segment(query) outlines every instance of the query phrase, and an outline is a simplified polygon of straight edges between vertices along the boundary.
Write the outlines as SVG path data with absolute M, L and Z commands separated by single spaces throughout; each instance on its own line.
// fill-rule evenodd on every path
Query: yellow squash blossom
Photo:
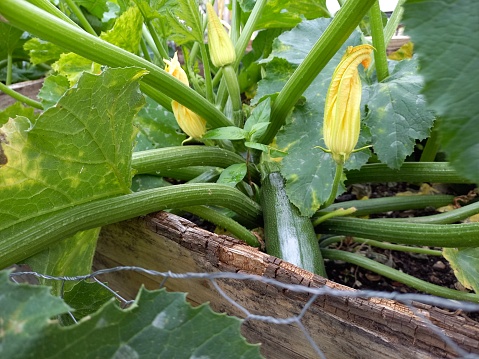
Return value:
M 172 104 L 173 112 L 179 126 L 187 135 L 195 139 L 200 139 L 206 131 L 206 121 L 198 115 L 173 99 Z M 177 53 L 175 53 L 173 58 L 170 60 L 163 59 L 166 64 L 165 71 L 167 72 L 179 80 L 188 87 L 189 83 L 186 73 L 182 68 L 178 60 Z
M 358 65 L 362 63 L 365 68 L 369 66 L 371 59 L 370 55 L 373 49 L 372 45 L 360 45 L 355 47 L 349 46 L 341 61 L 335 70 L 327 93 L 324 113 L 323 134 L 325 143 L 334 160 L 339 164 L 343 164 L 354 150 L 359 138 L 360 124 L 361 83 L 358 71 Z
M 208 40 L 210 52 L 210 57 L 213 64 L 217 67 L 223 67 L 232 64 L 236 59 L 236 55 L 233 43 L 224 28 L 213 7 L 209 2 L 206 6 L 208 18 Z

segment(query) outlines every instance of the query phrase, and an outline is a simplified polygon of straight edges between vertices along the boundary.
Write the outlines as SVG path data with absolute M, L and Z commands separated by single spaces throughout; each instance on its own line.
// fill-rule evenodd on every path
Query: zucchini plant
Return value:
M 347 1 L 333 18 L 322 0 L 295 6 L 286 1 L 233 1 L 228 34 L 211 3 L 183 0 L 174 3 L 149 0 L 69 1 L 55 6 L 48 0 L 1 0 L 0 13 L 7 51 L 7 78 L 11 80 L 18 38 L 29 37 L 22 45 L 32 64 L 40 64 L 49 71 L 37 101 L 26 99 L 3 83 L 0 89 L 25 104 L 3 110 L 0 126 L 0 267 L 27 260 L 33 267 L 61 276 L 89 272 L 100 226 L 159 210 L 170 209 L 191 212 L 222 227 L 251 246 L 261 246 L 252 230 L 264 226 L 266 251 L 325 277 L 324 260 L 340 260 L 357 264 L 424 291 L 458 299 L 479 301 L 477 294 L 443 288 L 376 265 L 356 254 L 332 248 L 340 235 L 376 245 L 389 241 L 395 250 L 420 251 L 426 245 L 434 256 L 441 249 L 463 285 L 476 293 L 479 289 L 477 273 L 479 223 L 457 223 L 479 212 L 474 202 L 438 218 L 419 218 L 416 222 L 364 219 L 368 214 L 430 206 L 439 207 L 454 202 L 450 196 L 423 195 L 348 203 L 334 203 L 347 186 L 367 182 L 396 181 L 474 184 L 479 179 L 479 165 L 474 150 L 478 118 L 474 103 L 458 107 L 453 100 L 443 103 L 443 96 L 460 97 L 479 76 L 475 67 L 468 76 L 457 76 L 452 88 L 438 80 L 445 64 L 438 64 L 437 46 L 425 35 L 432 31 L 419 21 L 432 5 L 447 19 L 458 15 L 464 28 L 477 26 L 469 15 L 478 4 L 459 5 L 452 1 L 401 1 L 385 27 L 377 0 Z M 400 21 L 404 6 L 404 20 L 420 55 L 397 61 L 387 60 L 386 47 Z M 444 51 L 456 72 L 475 59 L 473 52 L 464 52 L 459 61 L 449 46 Z M 359 29 L 368 14 L 371 43 Z M 434 162 L 439 151 L 451 162 Z M 416 161 L 414 156 L 422 152 L 422 160 Z

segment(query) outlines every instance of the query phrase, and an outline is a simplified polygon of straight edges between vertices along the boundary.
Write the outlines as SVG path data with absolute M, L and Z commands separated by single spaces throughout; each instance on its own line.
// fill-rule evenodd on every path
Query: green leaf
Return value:
M 264 66 L 265 75 L 258 83 L 258 88 L 255 96 L 250 103 L 254 105 L 260 102 L 267 97 L 273 97 L 273 100 L 284 86 L 293 73 L 295 68 L 289 63 L 286 60 L 278 58 L 274 58 Z
M 335 173 L 335 164 L 330 155 L 314 147 L 317 146 L 326 147 L 321 137 L 325 97 L 333 72 L 343 55 L 347 46 L 357 45 L 360 40 L 359 32 L 354 32 L 314 81 L 304 94 L 305 101 L 296 105 L 289 121 L 278 134 L 276 140 L 278 149 L 288 153 L 282 160 L 281 173 L 287 181 L 286 190 L 291 202 L 298 207 L 303 216 L 311 216 L 329 197 Z M 273 59 L 266 67 L 266 77 L 260 82 L 256 98 L 263 98 L 273 91 L 277 91 L 283 87 L 296 65 L 301 62 L 315 42 L 330 23 L 330 19 L 318 19 L 304 22 L 289 32 L 282 34 L 275 42 L 272 53 L 267 60 Z M 362 151 L 352 155 L 346 164 L 346 168 L 357 168 L 366 162 L 369 156 L 366 152 Z M 365 145 L 366 139 L 361 137 L 358 148 Z
M 203 32 L 202 21 L 200 15 L 198 2 L 195 0 L 163 1 L 158 2 L 155 7 L 159 10 L 160 20 L 154 23 L 156 29 L 158 27 L 163 36 L 168 36 L 179 45 L 181 45 L 192 41 L 203 42 Z M 168 28 L 167 33 L 162 32 L 164 25 Z M 166 23 L 161 20 L 166 18 Z
M 109 11 L 108 2 L 110 1 L 104 0 L 75 0 L 75 3 L 79 6 L 81 6 L 88 10 L 91 14 L 95 15 L 98 19 L 102 19 L 105 13 Z
M 72 276 L 89 274 L 91 270 L 100 228 L 96 228 L 80 232 L 69 238 L 55 244 L 43 251 L 27 259 L 26 262 L 33 270 L 37 272 L 55 276 Z M 62 290 L 69 290 L 76 284 L 73 282 L 67 282 L 64 284 L 58 280 L 51 283 L 53 294 L 60 295 Z M 45 280 L 40 279 L 41 284 L 46 284 Z
M 367 103 L 369 112 L 365 122 L 370 129 L 375 153 L 381 162 L 387 164 L 390 168 L 397 169 L 401 166 L 407 156 L 413 152 L 416 140 L 422 140 L 428 137 L 435 118 L 433 114 L 427 109 L 424 97 L 420 94 L 423 84 L 422 77 L 417 74 L 417 60 L 403 60 L 396 64 L 389 77 L 379 83 L 375 83 L 368 88 Z
M 4 22 L 0 22 L 0 34 L 2 34 L 0 37 L 0 59 L 5 59 L 7 56 L 7 54 L 12 54 L 16 47 L 23 33 L 23 30 L 18 29 Z
M 479 23 L 476 18 L 479 11 L 479 2 L 451 1 L 434 0 L 424 1 L 407 1 L 404 7 L 404 22 L 415 45 L 415 52 L 419 55 L 420 67 L 420 72 L 425 81 L 424 94 L 430 107 L 440 119 L 438 128 L 441 139 L 441 145 L 455 169 L 464 176 L 479 183 L 479 144 L 477 140 L 479 133 L 479 102 L 475 96 L 479 79 L 479 67 L 477 63 L 479 51 L 479 42 L 475 40 L 473 34 L 479 33 Z M 444 25 L 439 33 L 434 25 L 439 21 Z
M 308 20 L 323 17 L 329 17 L 330 15 L 326 5 L 326 0 L 298 0 L 294 1 L 284 0 L 278 0 L 274 1 L 268 1 L 261 17 L 256 26 L 256 29 L 281 28 L 292 28 L 301 22 L 304 18 Z M 244 12 L 251 12 L 256 2 L 248 0 L 238 1 Z
M 75 318 L 78 321 L 85 317 L 94 313 L 113 298 L 112 292 L 97 282 L 91 282 L 81 281 L 77 283 L 69 282 L 75 285 L 70 286 L 72 289 L 63 293 L 63 299 L 73 310 L 72 314 Z M 62 325 L 69 325 L 74 324 L 74 322 L 68 313 L 67 314 L 62 315 Z
M 115 302 L 110 301 L 97 312 L 85 318 L 78 324 L 63 328 L 47 318 L 66 311 L 67 307 L 60 299 L 49 296 L 45 287 L 34 288 L 9 284 L 4 279 L 1 298 L 2 308 L 8 308 L 6 325 L 0 322 L 0 329 L 3 324 L 7 330 L 2 344 L 3 354 L 10 359 L 83 358 L 187 358 L 261 358 L 258 345 L 249 345 L 240 334 L 241 319 L 215 313 L 206 304 L 194 308 L 184 300 L 187 295 L 180 293 L 170 293 L 165 290 L 151 291 L 141 289 L 134 304 L 126 310 L 120 310 Z
M 31 222 L 35 217 L 100 198 L 129 193 L 131 182 L 130 165 L 131 161 L 133 133 L 132 119 L 142 105 L 144 100 L 138 89 L 138 81 L 145 71 L 137 68 L 109 69 L 97 76 L 86 73 L 81 77 L 77 87 L 70 89 L 60 100 L 57 105 L 45 111 L 37 120 L 34 125 L 24 116 L 9 120 L 0 130 L 0 228 L 15 232 L 15 224 Z M 7 233 L 2 240 L 9 238 Z
M 137 175 L 133 177 L 131 189 L 133 192 L 137 192 L 150 189 L 168 186 L 172 185 L 160 176 L 145 174 L 140 174 L 142 175 Z
M 247 173 L 247 167 L 245 163 L 235 164 L 228 167 L 222 171 L 218 180 L 217 179 L 217 183 L 221 183 L 234 187 L 243 180 Z
M 36 38 L 32 38 L 26 42 L 23 46 L 25 50 L 29 53 L 31 63 L 36 64 L 47 63 L 58 60 L 61 54 L 65 52 L 64 50 L 56 45 L 46 41 Z
M 0 306 L 2 313 L 2 320 L 0 320 L 1 345 L 0 347 L 2 357 L 7 358 L 23 358 L 36 350 L 37 344 L 42 342 L 43 338 L 42 330 L 53 322 L 49 319 L 66 312 L 70 309 L 60 298 L 52 296 L 48 287 L 38 286 L 19 285 L 9 281 L 8 271 L 0 271 Z
M 238 140 L 245 139 L 247 135 L 248 135 L 246 131 L 240 128 L 234 126 L 231 126 L 227 127 L 223 127 L 214 129 L 207 132 L 203 137 L 203 139 L 221 139 Z
M 136 6 L 132 6 L 128 10 L 118 17 L 112 29 L 100 35 L 100 38 L 108 42 L 126 50 L 132 53 L 137 54 L 139 50 L 142 30 L 143 19 L 139 10 Z
M 8 122 L 9 118 L 14 118 L 16 115 L 26 117 L 32 121 L 37 117 L 32 107 L 28 107 L 24 106 L 21 102 L 15 102 L 15 103 L 0 111 L 0 126 L 1 126 Z M 1 161 L 0 164 L 1 167 Z M 0 153 L 1 155 L 1 150 Z
M 167 110 L 150 98 L 146 96 L 146 104 L 138 113 L 135 117 L 133 122 L 135 126 L 139 130 L 136 137 L 136 145 L 134 151 L 141 151 L 145 150 L 165 147 L 178 146 L 186 139 L 186 135 L 182 133 L 172 112 Z
M 69 88 L 70 84 L 66 76 L 58 75 L 50 75 L 45 79 L 42 87 L 39 92 L 38 96 L 41 100 L 43 106 L 45 110 L 55 105 L 64 94 Z
M 443 248 L 443 256 L 446 258 L 453 269 L 456 277 L 465 288 L 472 289 L 477 293 L 479 293 L 479 248 Z
M 250 116 L 245 123 L 244 129 L 248 134 L 248 138 L 253 142 L 261 137 L 264 133 L 268 125 L 270 120 L 271 106 L 271 100 L 272 99 L 268 98 L 264 101 L 263 101 L 254 108 Z

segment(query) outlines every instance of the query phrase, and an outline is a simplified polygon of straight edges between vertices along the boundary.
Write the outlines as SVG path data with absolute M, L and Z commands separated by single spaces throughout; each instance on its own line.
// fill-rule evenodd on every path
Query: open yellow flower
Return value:
M 198 115 L 173 99 L 172 102 L 172 107 L 174 115 L 180 128 L 189 136 L 195 139 L 200 139 L 206 131 L 206 121 Z M 163 59 L 166 64 L 165 71 L 167 72 L 179 80 L 188 87 L 190 85 L 186 74 L 178 60 L 177 54 L 176 52 L 171 60 Z
M 358 71 L 359 64 L 363 64 L 366 69 L 369 66 L 371 59 L 370 55 L 373 49 L 372 45 L 360 45 L 354 47 L 350 46 L 335 70 L 327 93 L 324 112 L 323 133 L 325 143 L 334 160 L 339 164 L 344 164 L 354 150 L 359 138 L 360 124 L 361 83 Z

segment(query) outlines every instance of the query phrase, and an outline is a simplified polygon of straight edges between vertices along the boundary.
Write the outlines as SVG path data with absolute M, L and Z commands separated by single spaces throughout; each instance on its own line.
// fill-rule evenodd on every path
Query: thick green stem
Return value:
M 394 244 L 367 239 L 354 237 L 347 237 L 357 243 L 365 244 L 379 248 L 390 250 L 412 253 L 422 254 L 426 255 L 435 256 L 442 256 L 442 252 L 438 250 L 434 250 L 426 248 L 418 247 L 414 247 Z M 342 241 L 347 238 L 344 236 L 335 236 L 326 239 L 320 242 L 320 248 L 326 248 L 331 245 Z
M 325 221 L 332 218 L 339 217 L 348 216 L 354 213 L 357 210 L 353 207 L 349 207 L 348 209 L 339 208 L 339 209 L 332 211 L 328 212 L 321 216 L 316 218 L 313 222 L 313 226 L 316 226 Z
M 13 63 L 13 58 L 11 53 L 9 52 L 7 55 L 7 61 L 6 76 L 6 80 L 5 84 L 6 86 L 10 86 L 12 82 Z
M 154 100 L 164 108 L 171 112 L 172 112 L 171 98 L 170 98 L 166 95 L 155 88 L 143 82 L 140 82 L 140 88 L 143 93 L 147 95 Z
M 436 126 L 434 126 L 431 132 L 430 136 L 427 140 L 426 144 L 421 155 L 420 162 L 434 162 L 435 159 L 438 151 L 440 147 L 439 134 L 437 130 Z
M 259 142 L 269 144 L 273 139 L 285 121 L 295 104 L 319 73 L 326 65 L 358 25 L 375 0 L 364 0 L 362 1 L 347 1 L 344 6 L 340 9 L 328 27 L 313 47 L 302 63 L 294 72 L 279 94 L 273 105 L 271 113 L 271 124 Z
M 337 162 L 336 167 L 335 174 L 331 191 L 330 195 L 328 199 L 325 203 L 323 207 L 326 208 L 330 206 L 334 201 L 336 199 L 338 187 L 339 187 L 339 183 L 341 182 L 341 178 L 343 173 L 343 164 L 338 164 Z
M 214 104 L 215 102 L 213 90 L 209 57 L 204 43 L 200 43 L 199 45 L 200 47 L 202 62 L 203 63 L 204 75 L 206 90 L 206 98 L 210 103 Z
M 472 183 L 471 181 L 461 176 L 452 168 L 448 162 L 406 162 L 397 170 L 390 169 L 386 164 L 366 164 L 359 170 L 346 171 L 347 180 L 346 185 L 357 183 L 399 182 L 422 182 L 445 183 Z
M 140 57 L 87 33 L 77 27 L 66 23 L 23 0 L 1 0 L 0 5 L 0 14 L 14 26 L 31 33 L 43 39 L 54 43 L 68 50 L 76 53 L 93 61 L 113 67 L 128 67 L 135 66 L 147 69 L 149 74 L 142 78 L 144 82 L 162 91 L 168 96 L 182 104 L 204 118 L 213 128 L 232 125 L 230 121 L 219 110 L 200 95 L 157 66 Z
M 385 220 L 398 221 L 416 223 L 441 224 L 449 224 L 458 222 L 479 213 L 479 201 L 454 210 L 446 212 L 433 215 L 420 217 L 402 218 L 385 218 Z
M 402 5 L 405 1 L 406 0 L 398 0 L 396 7 L 388 21 L 384 29 L 384 42 L 385 46 L 387 46 L 395 33 L 400 22 L 404 11 Z
M 185 185 L 172 186 L 143 191 L 121 196 L 99 200 L 75 206 L 18 223 L 0 231 L 0 238 L 8 238 L 0 242 L 0 267 L 4 267 L 21 261 L 45 249 L 58 241 L 69 237 L 77 232 L 113 223 L 169 208 L 184 208 L 190 206 L 205 205 L 215 205 L 229 208 L 248 221 L 258 221 L 261 215 L 261 209 L 257 204 L 239 191 L 229 186 L 217 184 L 183 184 Z
M 234 45 L 237 42 L 240 35 L 241 10 L 241 8 L 239 5 L 237 0 L 232 0 L 232 7 L 231 24 L 231 28 L 230 37 Z
M 454 248 L 465 247 L 479 247 L 479 223 L 447 224 L 434 224 L 414 223 L 385 220 L 373 220 L 345 217 L 339 217 L 330 219 L 320 224 L 317 228 L 318 233 L 351 236 L 395 243 L 422 246 Z
M 255 247 L 260 247 L 260 244 L 256 236 L 243 226 L 234 220 L 215 210 L 211 208 L 204 206 L 194 206 L 192 207 L 181 208 L 185 211 L 191 213 L 212 223 L 224 229 L 225 229 L 237 238 L 243 241 L 249 245 Z
M 36 101 L 13 90 L 6 85 L 1 82 L 0 83 L 0 91 L 1 91 L 13 98 L 21 102 L 33 107 L 41 110 L 43 109 L 43 105 L 39 102 Z
M 96 32 L 94 30 L 86 18 L 81 10 L 73 0 L 64 0 L 65 2 L 73 13 L 78 19 L 83 28 L 92 35 L 97 36 Z
M 148 51 L 148 49 L 145 41 L 143 37 L 142 36 L 140 43 L 141 48 L 143 56 L 147 61 L 151 62 L 152 60 Z
M 202 146 L 179 146 L 177 147 L 170 147 L 137 152 L 133 153 L 132 160 L 132 167 L 136 170 L 138 174 L 145 173 L 160 173 L 164 170 L 193 166 L 212 166 L 225 168 L 233 164 L 245 163 L 245 159 L 237 154 L 227 150 L 216 147 Z M 259 178 L 259 174 L 255 166 L 249 163 L 248 169 L 254 178 Z
M 165 59 L 169 59 L 169 55 L 168 52 L 165 47 L 163 42 L 162 42 L 155 29 L 151 23 L 152 22 L 148 20 L 147 22 L 146 20 L 146 25 L 149 32 L 160 55 L 161 57 Z
M 317 212 L 317 216 L 321 216 L 332 211 L 342 208 L 346 209 L 354 207 L 357 210 L 352 214 L 356 217 L 366 216 L 372 214 L 390 211 L 396 211 L 425 208 L 430 207 L 436 208 L 450 204 L 454 201 L 454 196 L 450 195 L 413 195 L 411 196 L 399 196 L 378 198 L 374 198 L 366 200 L 354 200 L 345 202 L 335 203 L 328 207 Z
M 378 82 L 382 81 L 389 76 L 385 41 L 384 38 L 382 18 L 381 12 L 378 0 L 372 5 L 369 13 L 373 46 L 375 47 L 374 53 L 374 57 L 377 76 Z
M 54 5 L 53 4 L 50 0 L 29 0 L 30 3 L 57 17 L 65 21 L 74 26 L 80 27 L 71 19 L 63 12 Z M 63 9 L 64 7 L 62 2 L 60 2 L 60 8 Z
M 424 292 L 430 294 L 451 299 L 475 302 L 479 302 L 479 295 L 471 293 L 467 293 L 455 290 L 432 284 L 377 262 L 360 255 L 333 249 L 320 249 L 324 257 L 333 260 L 339 260 L 354 264 L 379 274 L 385 277 L 405 284 L 411 287 Z
M 239 85 L 238 80 L 236 73 L 234 69 L 231 65 L 223 66 L 223 74 L 224 78 L 228 91 L 232 106 L 233 112 L 233 123 L 238 127 L 243 128 L 243 118 L 241 97 Z
M 149 45 L 155 56 L 158 60 L 158 63 L 163 64 L 162 58 L 163 60 L 163 58 L 158 50 L 154 40 L 146 25 L 144 23 L 142 26 L 142 36 L 146 43 Z

